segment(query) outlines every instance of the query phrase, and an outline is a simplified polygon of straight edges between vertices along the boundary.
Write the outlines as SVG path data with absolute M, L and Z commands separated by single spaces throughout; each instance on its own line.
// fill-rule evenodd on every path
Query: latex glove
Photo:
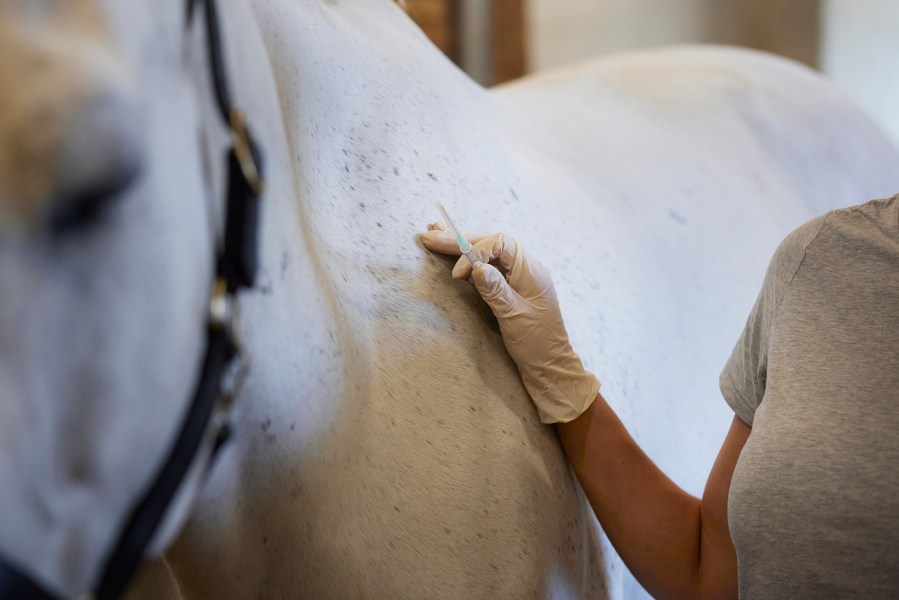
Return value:
M 549 270 L 536 258 L 527 254 L 521 245 L 510 235 L 498 233 L 485 236 L 473 235 L 467 237 L 484 262 L 473 269 L 468 259 L 462 256 L 453 268 L 452 275 L 455 279 L 470 279 L 498 320 L 506 349 L 517 365 L 524 384 L 536 407 L 541 421 L 545 423 L 568 422 L 582 414 L 596 398 L 600 385 L 598 379 L 585 368 L 570 344 Z M 420 237 L 428 250 L 460 256 L 459 247 L 452 235 L 444 231 L 441 223 L 429 225 L 430 230 Z

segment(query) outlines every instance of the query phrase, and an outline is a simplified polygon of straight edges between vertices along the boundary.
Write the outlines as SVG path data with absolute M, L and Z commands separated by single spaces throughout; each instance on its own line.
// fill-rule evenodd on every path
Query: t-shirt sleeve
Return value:
M 804 258 L 807 247 L 820 231 L 828 215 L 823 215 L 799 227 L 783 240 L 771 259 L 763 284 L 743 331 L 719 377 L 720 390 L 725 400 L 741 420 L 751 426 L 756 411 L 765 396 L 768 362 L 768 352 L 772 326 L 775 322 L 777 308 Z

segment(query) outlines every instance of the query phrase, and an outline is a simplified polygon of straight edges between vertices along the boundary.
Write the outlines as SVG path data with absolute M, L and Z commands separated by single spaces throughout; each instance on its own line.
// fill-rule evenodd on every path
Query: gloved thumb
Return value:
M 473 269 L 471 279 L 475 287 L 483 299 L 490 307 L 496 317 L 501 318 L 510 316 L 516 312 L 522 300 L 515 290 L 511 287 L 499 270 L 487 263 L 481 263 Z

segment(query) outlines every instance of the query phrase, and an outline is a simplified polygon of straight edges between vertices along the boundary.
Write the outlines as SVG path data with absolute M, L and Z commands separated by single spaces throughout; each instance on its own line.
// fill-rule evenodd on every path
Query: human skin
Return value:
M 555 424 L 567 456 L 604 530 L 629 569 L 650 594 L 657 598 L 679 598 L 712 599 L 737 597 L 737 563 L 727 523 L 727 499 L 734 468 L 752 428 L 735 416 L 711 470 L 701 499 L 686 493 L 667 477 L 647 456 L 636 443 L 604 398 L 599 394 L 594 402 L 577 420 Z

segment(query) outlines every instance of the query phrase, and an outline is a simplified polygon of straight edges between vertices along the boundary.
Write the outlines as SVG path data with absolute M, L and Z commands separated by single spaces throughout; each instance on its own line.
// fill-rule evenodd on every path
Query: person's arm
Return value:
M 733 469 L 751 429 L 736 417 L 715 463 L 701 501 L 679 489 L 641 451 L 599 392 L 599 382 L 583 365 L 570 345 L 549 271 L 537 258 L 528 255 L 514 238 L 505 234 L 469 237 L 484 264 L 473 268 L 467 258 L 461 257 L 453 269 L 453 278 L 470 279 L 496 316 L 507 351 L 515 361 L 524 384 L 535 405 L 542 422 L 555 424 L 568 456 L 606 533 L 636 578 L 656 597 L 723 598 L 737 597 L 737 565 L 727 525 L 727 498 Z M 436 226 L 421 238 L 427 248 L 447 254 L 461 254 L 455 239 Z
M 558 423 L 556 427 L 570 462 L 606 534 L 634 576 L 654 598 L 716 599 L 737 597 L 737 563 L 727 524 L 727 500 L 733 470 L 751 428 L 735 416 L 710 474 L 701 501 L 683 491 L 662 473 L 641 450 L 601 395 L 582 415 L 567 423 Z

